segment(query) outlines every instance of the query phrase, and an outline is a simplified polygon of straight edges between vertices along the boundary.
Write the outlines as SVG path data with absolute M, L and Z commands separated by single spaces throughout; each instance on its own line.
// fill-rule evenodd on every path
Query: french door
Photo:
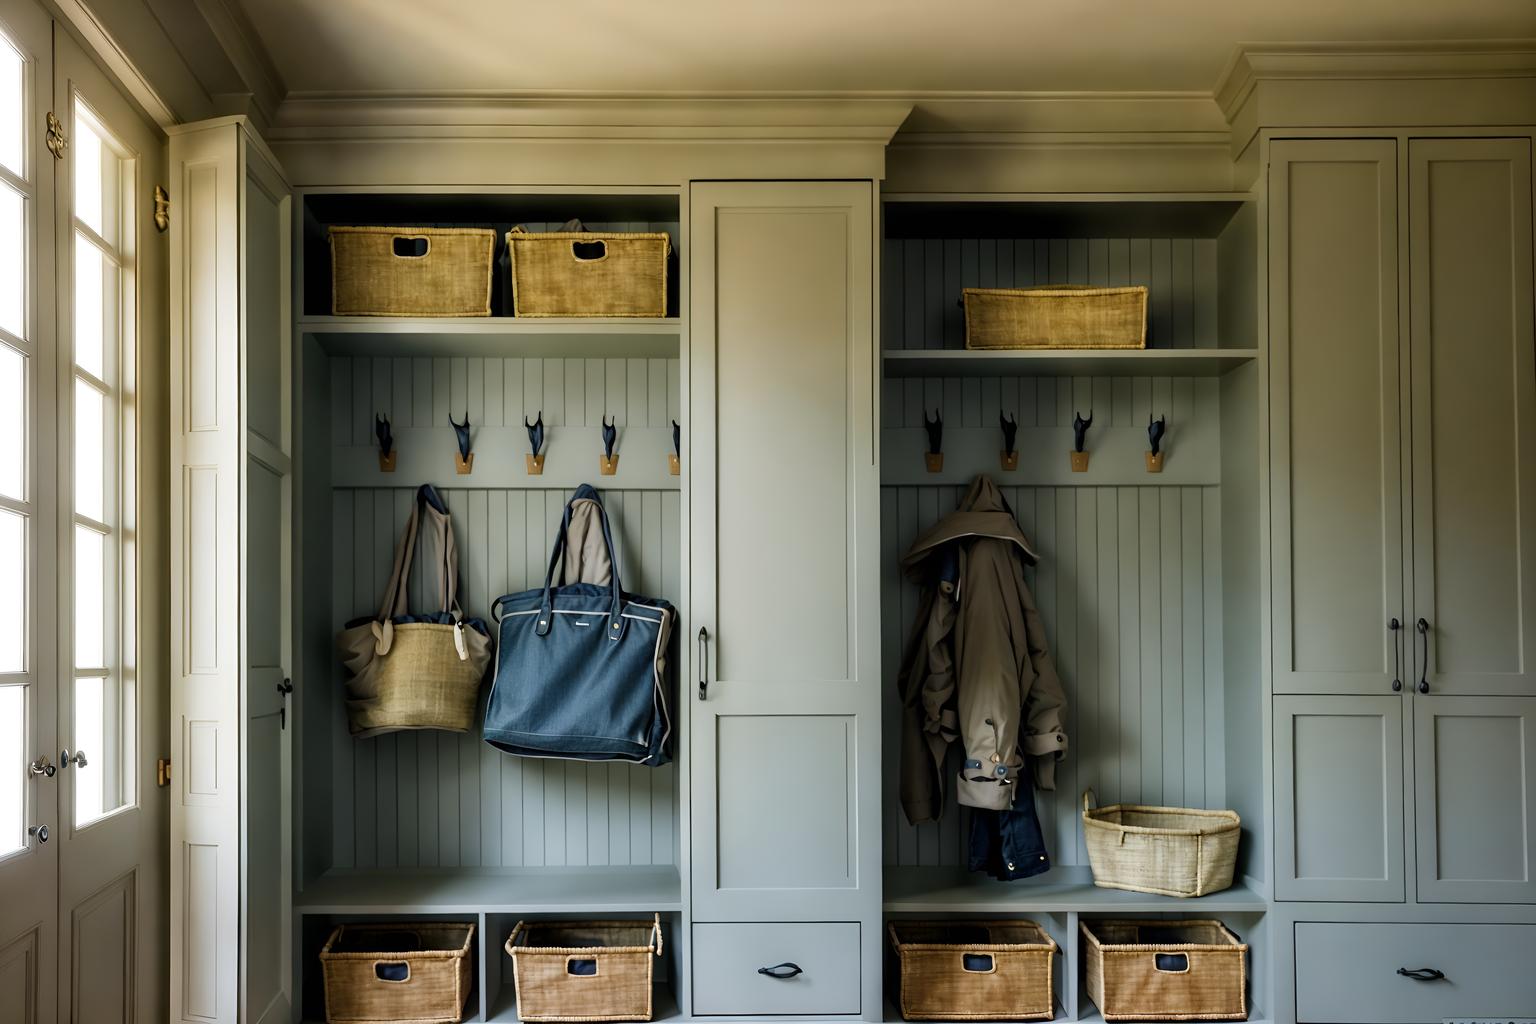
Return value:
M 156 785 L 156 761 L 166 744 L 164 570 L 140 570 L 164 564 L 165 512 L 157 500 L 142 501 L 140 479 L 155 487 L 164 476 L 165 245 L 155 228 L 151 191 L 164 173 L 164 140 L 70 37 L 29 0 L 11 0 L 0 13 L 0 1020 L 114 1022 L 165 1018 L 165 942 L 167 801 Z

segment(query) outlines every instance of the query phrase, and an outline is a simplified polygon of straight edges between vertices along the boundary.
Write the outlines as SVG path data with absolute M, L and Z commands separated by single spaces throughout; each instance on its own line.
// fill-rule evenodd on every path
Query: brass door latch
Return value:
M 46 116 L 46 126 L 45 143 L 47 148 L 55 159 L 63 159 L 64 151 L 67 147 L 67 141 L 61 120 L 50 110 Z
M 158 231 L 163 233 L 168 229 L 170 200 L 168 193 L 162 186 L 156 185 L 153 192 L 154 206 L 153 218 Z
M 158 758 L 156 765 L 156 772 L 157 786 L 163 788 L 169 785 L 171 778 L 171 760 L 168 758 Z

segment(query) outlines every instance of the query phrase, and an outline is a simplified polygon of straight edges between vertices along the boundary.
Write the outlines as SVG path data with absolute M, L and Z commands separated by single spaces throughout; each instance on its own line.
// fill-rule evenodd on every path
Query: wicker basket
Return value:
M 662 317 L 666 315 L 669 236 L 665 233 L 605 233 L 581 231 L 530 233 L 516 228 L 506 234 L 510 256 L 514 314 L 519 317 Z
M 446 317 L 490 316 L 492 273 L 495 232 L 490 229 L 409 227 L 335 227 L 329 229 L 332 260 L 333 312 L 337 315 Z
M 906 1020 L 1051 1020 L 1054 1014 L 1052 957 L 1059 947 L 1038 924 L 1025 920 L 965 922 L 905 922 L 889 924 L 889 935 L 900 965 L 900 1009 Z
M 1240 817 L 1231 810 L 1206 810 L 1122 804 L 1096 809 L 1091 789 L 1083 795 L 1083 821 L 1086 846 L 1095 886 L 1177 897 L 1197 897 L 1227 889 L 1232 885 L 1240 832 Z
M 1248 946 L 1217 920 L 1169 921 L 1082 921 L 1088 992 L 1105 1020 L 1247 1020 L 1245 966 Z
M 341 925 L 334 930 L 319 955 L 323 970 L 326 1019 L 331 1024 L 347 1022 L 410 1022 L 414 1024 L 456 1024 L 463 1019 L 463 1009 L 471 987 L 471 945 L 475 929 L 474 924 L 407 924 Z
M 663 938 L 658 914 L 652 922 L 636 921 L 562 922 L 517 923 L 504 948 L 513 961 L 519 1020 L 524 1021 L 648 1021 L 652 1019 L 652 982 L 654 961 L 662 955 Z
M 1147 290 L 1145 286 L 1094 288 L 1067 285 L 1027 289 L 963 289 L 967 349 L 1145 349 Z

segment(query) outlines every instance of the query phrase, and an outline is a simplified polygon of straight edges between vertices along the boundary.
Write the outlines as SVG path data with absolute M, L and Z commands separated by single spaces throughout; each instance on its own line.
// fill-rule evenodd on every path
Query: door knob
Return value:
M 39 776 L 50 778 L 54 777 L 56 773 L 56 767 L 51 763 L 46 755 L 44 755 L 34 760 L 29 766 L 29 774 L 34 777 Z
M 82 750 L 77 750 L 72 756 L 67 748 L 61 751 L 61 767 L 67 767 L 71 764 L 83 769 L 89 765 L 85 754 Z
M 42 825 L 32 826 L 28 828 L 28 835 L 37 839 L 40 844 L 44 844 L 48 842 L 50 837 L 50 831 L 48 825 L 44 824 Z

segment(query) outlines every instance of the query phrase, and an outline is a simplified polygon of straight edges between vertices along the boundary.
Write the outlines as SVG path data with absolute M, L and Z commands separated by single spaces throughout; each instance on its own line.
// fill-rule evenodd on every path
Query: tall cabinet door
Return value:
M 1536 695 L 1536 577 L 1536 365 L 1533 321 L 1531 152 L 1528 139 L 1414 139 L 1409 146 L 1410 314 L 1413 616 L 1415 620 L 1415 685 L 1421 677 L 1432 694 Z
M 171 1005 L 173 1021 L 261 1023 L 291 1019 L 288 855 L 286 670 L 291 654 L 291 494 L 288 324 L 290 204 L 278 167 L 242 118 L 226 118 L 177 128 L 171 142 L 172 245 L 171 472 L 171 601 L 173 761 L 171 827 Z
M 1270 289 L 1274 691 L 1282 693 L 1392 693 L 1405 672 L 1406 635 L 1389 624 L 1404 617 L 1398 301 L 1396 147 L 1391 140 L 1294 140 L 1274 143 L 1270 166 Z
M 873 193 L 870 182 L 697 183 L 691 191 L 691 288 L 689 342 L 691 594 L 694 670 L 691 692 L 692 906 L 696 922 L 837 922 L 862 924 L 865 949 L 878 948 L 879 870 L 878 489 L 874 444 Z M 777 1012 L 858 1013 L 856 985 L 825 1005 L 776 1006 Z M 806 924 L 763 946 L 763 955 L 790 960 L 794 938 L 822 926 Z M 878 1013 L 878 958 L 865 966 L 866 1002 Z M 699 993 L 694 1012 L 750 1012 L 736 1004 L 717 1010 Z M 742 984 L 788 985 L 752 973 Z M 810 992 L 818 982 L 808 977 L 795 990 Z

